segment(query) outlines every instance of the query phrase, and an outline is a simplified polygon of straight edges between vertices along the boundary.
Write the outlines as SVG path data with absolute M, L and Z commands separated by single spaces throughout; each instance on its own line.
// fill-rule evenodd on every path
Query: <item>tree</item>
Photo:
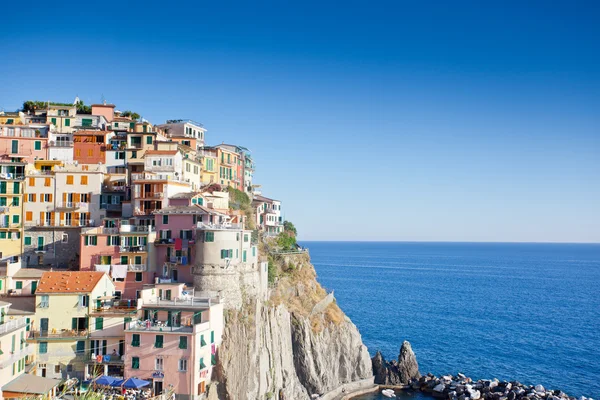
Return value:
M 289 221 L 285 220 L 283 224 L 284 228 L 285 231 L 289 232 L 293 232 L 294 236 L 297 236 L 297 231 L 293 223 Z
M 132 119 L 133 120 L 138 120 L 140 119 L 140 115 L 137 113 L 133 112 L 129 110 L 125 110 L 127 111 L 123 111 L 121 114 L 122 117 L 128 117 Z

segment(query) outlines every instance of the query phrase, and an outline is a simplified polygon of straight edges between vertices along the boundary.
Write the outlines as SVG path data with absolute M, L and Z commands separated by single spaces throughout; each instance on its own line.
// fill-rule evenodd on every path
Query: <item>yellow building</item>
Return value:
M 28 318 L 18 315 L 9 315 L 11 303 L 0 301 L 0 399 L 7 399 L 27 397 L 31 395 L 43 395 L 54 394 L 57 386 L 61 384 L 59 380 L 49 379 L 25 374 L 34 366 L 35 347 L 26 341 L 29 328 Z
M 16 113 L 0 113 L 0 124 L 15 125 L 20 125 L 23 123 L 19 114 L 19 113 L 14 112 Z
M 77 272 L 47 272 L 43 274 L 36 292 L 36 308 L 35 321 L 30 333 L 29 341 L 35 344 L 37 362 L 36 375 L 64 379 L 68 375 L 72 377 L 84 378 L 87 363 L 91 358 L 91 350 L 88 339 L 90 331 L 89 320 L 89 315 L 97 310 L 97 301 L 114 296 L 115 287 L 108 275 L 102 272 Z
M 4 159 L 0 161 L 0 260 L 9 260 L 16 263 L 22 253 L 23 221 L 23 203 L 24 175 L 25 163 L 21 162 L 15 162 Z
M 202 164 L 201 171 L 201 183 L 204 185 L 215 183 L 220 183 L 219 179 L 219 165 L 217 155 L 217 149 L 212 147 L 203 147 L 198 153 Z

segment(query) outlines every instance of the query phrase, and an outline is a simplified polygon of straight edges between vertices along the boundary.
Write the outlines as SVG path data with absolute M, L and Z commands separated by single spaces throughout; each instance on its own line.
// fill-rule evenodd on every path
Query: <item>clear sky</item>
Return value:
M 132 109 L 156 124 L 170 118 L 191 118 L 205 123 L 209 145 L 224 142 L 243 144 L 252 150 L 257 163 L 256 182 L 263 184 L 263 194 L 282 200 L 286 217 L 296 224 L 303 240 L 529 241 L 600 242 L 600 6 L 594 1 L 485 2 L 367 1 L 302 1 L 82 2 L 9 2 L 2 5 L 3 20 L 0 26 L 0 107 L 13 111 L 26 99 L 70 101 L 77 95 L 89 104 L 104 98 L 121 109 Z

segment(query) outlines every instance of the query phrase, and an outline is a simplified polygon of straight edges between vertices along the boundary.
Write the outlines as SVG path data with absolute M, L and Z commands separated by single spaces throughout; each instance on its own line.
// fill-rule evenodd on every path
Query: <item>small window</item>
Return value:
M 146 143 L 148 144 L 152 144 L 153 142 L 153 140 L 151 136 L 147 136 L 146 139 Z
M 25 236 L 24 239 L 24 244 L 27 245 L 31 245 L 32 243 L 32 238 L 29 236 Z
M 141 342 L 140 341 L 140 335 L 138 334 L 133 334 L 132 337 L 132 344 L 131 342 L 132 347 L 139 347 Z
M 80 178 L 80 184 L 83 185 L 87 185 L 88 183 L 88 176 L 86 175 L 82 175 Z
M 60 374 L 61 372 L 61 368 L 59 364 L 58 364 L 56 365 L 55 365 L 54 369 L 54 373 L 56 374 Z
M 168 224 L 169 222 L 169 216 L 167 215 L 163 215 L 162 219 L 162 223 L 164 224 Z
M 205 232 L 205 242 L 214 242 L 214 232 Z
M 64 118 L 64 123 L 65 127 L 70 127 L 70 120 L 71 119 L 67 118 L 65 120 Z
M 97 317 L 95 320 L 95 329 L 98 330 L 102 330 L 103 328 L 103 318 L 101 317 Z
M 140 367 L 139 357 L 132 357 L 132 369 L 139 369 Z
M 85 351 L 85 341 L 77 341 L 76 346 L 76 352 L 79 353 L 84 353 Z
M 23 287 L 23 282 L 21 281 L 16 281 L 16 289 L 22 289 Z
M 183 372 L 187 371 L 187 359 L 180 359 L 179 362 L 179 371 Z
M 141 282 L 143 279 L 143 273 L 141 272 L 136 272 L 135 275 L 135 281 L 137 282 Z
M 164 339 L 163 335 L 156 335 L 155 342 L 154 348 L 163 348 L 163 339 Z
M 68 243 L 68 234 L 64 233 L 62 235 L 61 242 L 64 243 Z
M 42 149 L 41 142 L 42 141 L 35 141 L 34 144 L 34 149 L 36 150 L 40 150 Z
M 67 175 L 66 180 L 66 184 L 71 185 L 73 184 L 74 180 L 74 176 L 72 175 Z

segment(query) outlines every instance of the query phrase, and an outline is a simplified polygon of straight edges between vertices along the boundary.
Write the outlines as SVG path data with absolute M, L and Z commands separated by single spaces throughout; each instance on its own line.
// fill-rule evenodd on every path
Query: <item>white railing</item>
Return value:
M 26 319 L 24 318 L 18 318 L 20 319 L 8 321 L 3 324 L 0 325 L 0 335 L 2 335 L 20 328 L 24 327 L 26 324 Z
M 234 224 L 230 223 L 216 224 L 208 224 L 200 222 L 197 222 L 196 228 L 199 229 L 212 229 L 219 230 L 238 229 L 242 229 L 242 224 L 237 224 L 239 223 Z
M 121 233 L 129 233 L 131 232 L 146 233 L 155 231 L 153 226 L 139 225 L 121 225 L 119 229 Z
M 25 347 L 22 349 L 17 349 L 11 353 L 10 357 L 0 362 L 0 368 L 4 368 L 11 365 L 27 356 L 31 355 L 35 353 L 35 346 L 30 345 Z
M 176 307 L 181 306 L 206 307 L 210 307 L 211 303 L 214 303 L 211 298 L 203 298 L 191 297 L 177 298 L 170 300 L 166 300 L 157 297 L 144 300 L 144 305 L 153 306 L 151 305 L 170 306 Z
M 133 272 L 142 272 L 147 270 L 147 265 L 145 264 L 129 264 L 128 267 L 128 271 Z

